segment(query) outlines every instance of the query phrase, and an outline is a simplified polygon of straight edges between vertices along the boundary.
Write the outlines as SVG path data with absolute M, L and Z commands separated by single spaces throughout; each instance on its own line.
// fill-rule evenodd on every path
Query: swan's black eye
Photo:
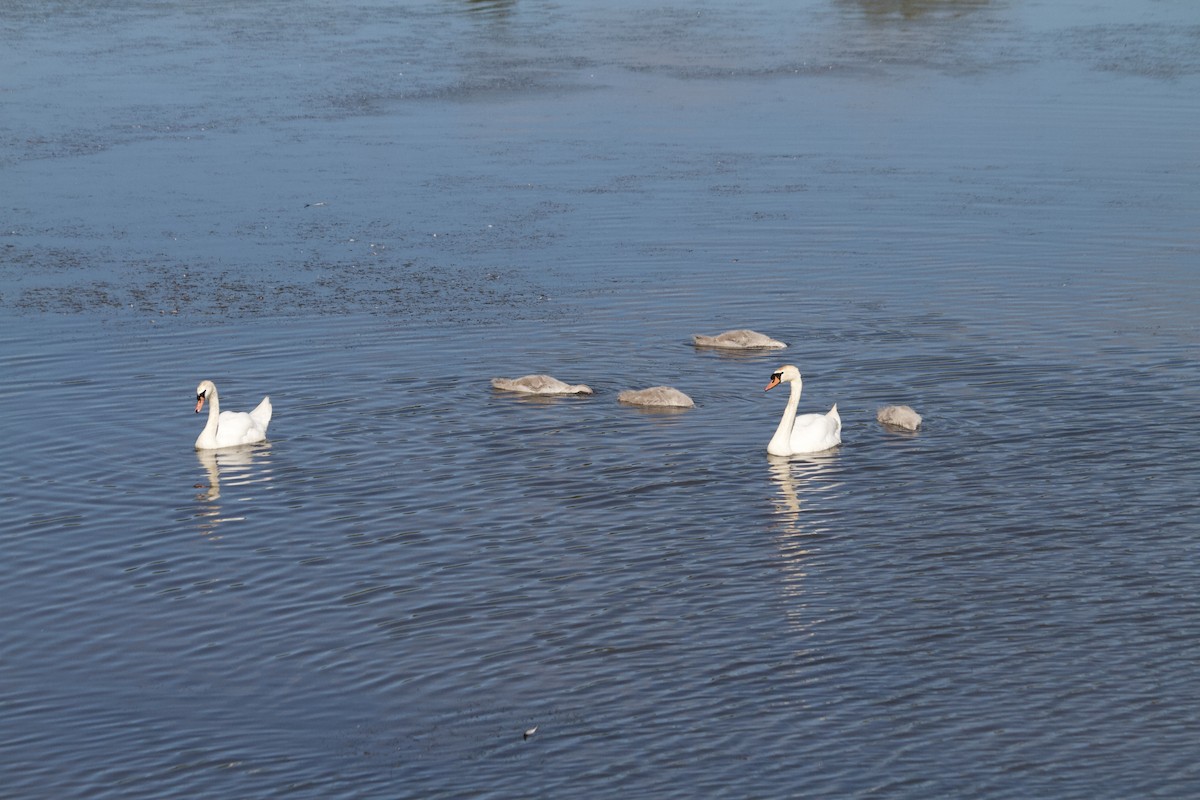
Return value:
M 196 398 L 198 401 L 203 399 L 205 397 L 205 393 L 199 393 Z
M 776 372 L 772 374 L 772 379 L 777 380 L 781 380 L 782 373 L 780 372 Z

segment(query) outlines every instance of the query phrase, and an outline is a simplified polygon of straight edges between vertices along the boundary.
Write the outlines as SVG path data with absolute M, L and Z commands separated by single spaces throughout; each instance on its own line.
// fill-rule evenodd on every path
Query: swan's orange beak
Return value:
M 205 396 L 203 395 L 198 395 L 196 404 L 195 409 L 195 413 L 200 413 L 204 402 Z
M 770 380 L 768 384 L 764 387 L 764 391 L 768 391 L 781 383 L 779 375 L 773 375 Z

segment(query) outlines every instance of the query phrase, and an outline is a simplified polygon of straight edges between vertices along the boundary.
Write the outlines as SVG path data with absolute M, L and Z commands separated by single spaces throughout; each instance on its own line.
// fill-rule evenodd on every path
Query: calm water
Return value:
M 13 798 L 375 797 L 1177 797 L 1200 794 L 1200 367 L 1200 102 L 1200 10 L 1191 2 L 906 2 L 833 0 L 675 5 L 495 2 L 125 3 L 7 4 L 0 14 L 0 405 L 6 456 L 0 468 L 0 786 Z M 786 398 L 761 391 L 774 366 L 791 361 L 806 374 L 802 412 L 840 404 L 844 444 L 830 454 L 785 460 L 764 453 Z M 195 453 L 194 385 L 214 378 L 227 408 L 247 410 L 271 394 L 270 443 L 236 452 Z M 595 397 L 531 402 L 492 392 L 488 379 L 532 372 L 592 384 Z M 690 334 L 750 326 L 791 343 L 783 353 L 728 357 L 690 347 Z M 691 394 L 696 409 L 655 414 L 617 405 L 618 390 L 665 383 Z M 926 419 L 914 436 L 880 429 L 877 406 L 911 403 Z

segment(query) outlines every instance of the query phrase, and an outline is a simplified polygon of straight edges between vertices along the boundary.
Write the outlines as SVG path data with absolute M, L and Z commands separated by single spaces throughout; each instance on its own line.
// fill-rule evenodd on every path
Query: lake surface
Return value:
M 0 405 L 6 456 L 0 469 L 0 787 L 17 798 L 844 797 L 1179 797 L 1200 795 L 1200 137 L 1200 6 L 1180 0 L 955 2 L 864 0 L 684 4 L 495 2 L 121 3 L 7 4 L 0 22 Z M 781 460 L 765 453 L 786 397 L 761 389 L 782 362 L 805 373 L 801 412 L 840 407 L 844 444 L 825 454 Z M 266 445 L 196 453 L 195 385 L 215 380 L 225 408 L 249 411 L 267 393 L 276 408 Z M 537 372 L 592 385 L 595 396 L 529 401 L 491 390 L 489 379 Z M 692 347 L 690 335 L 748 326 L 790 343 L 785 351 L 731 355 Z M 697 402 L 686 412 L 648 412 L 617 404 L 620 389 L 673 384 Z M 882 429 L 874 411 L 889 402 L 914 405 L 926 422 L 915 435 Z

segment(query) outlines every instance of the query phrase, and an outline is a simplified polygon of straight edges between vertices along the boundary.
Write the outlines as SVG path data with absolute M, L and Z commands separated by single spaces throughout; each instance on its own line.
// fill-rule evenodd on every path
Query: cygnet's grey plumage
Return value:
M 693 335 L 693 341 L 696 346 L 736 349 L 778 349 L 788 347 L 785 343 L 772 339 L 765 335 L 749 329 L 737 329 L 724 332 L 715 336 Z
M 880 408 L 877 413 L 877 421 L 882 424 L 910 431 L 914 431 L 920 428 L 922 421 L 921 415 L 907 405 L 891 405 Z
M 656 386 L 650 388 L 635 390 L 625 390 L 619 393 L 618 401 L 626 404 L 651 407 L 691 408 L 695 405 L 692 399 L 682 392 L 672 387 L 666 386 Z
M 493 387 L 500 390 L 537 395 L 592 394 L 593 390 L 589 386 L 581 384 L 573 385 L 565 383 L 549 375 L 535 374 L 514 379 L 504 378 L 493 378 L 491 383 Z

